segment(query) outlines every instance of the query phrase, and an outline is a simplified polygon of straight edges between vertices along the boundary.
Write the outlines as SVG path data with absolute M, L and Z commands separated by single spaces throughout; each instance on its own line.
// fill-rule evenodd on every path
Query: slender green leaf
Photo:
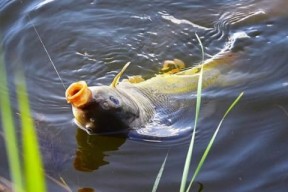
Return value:
M 22 134 L 24 155 L 25 175 L 26 181 L 26 191 L 29 192 L 39 191 L 44 192 L 46 191 L 44 172 L 42 163 L 41 156 L 38 143 L 37 136 L 31 116 L 29 101 L 28 97 L 27 92 L 23 71 L 19 71 L 17 75 L 20 79 L 19 84 L 16 85 L 17 90 L 17 94 L 19 106 L 19 110 L 21 115 Z
M 3 129 L 8 159 L 10 169 L 10 173 L 12 180 L 14 184 L 14 190 L 17 192 L 23 191 L 24 187 L 22 179 L 22 173 L 20 160 L 19 155 L 19 151 L 18 149 L 19 147 L 17 139 L 11 106 L 9 93 L 7 79 L 6 74 L 6 70 L 4 62 L 2 53 L 2 49 L 0 47 L 0 84 L 4 87 L 1 87 L 0 99 L 0 103 L 2 122 Z
M 194 126 L 192 135 L 188 151 L 186 157 L 184 168 L 181 181 L 180 192 L 184 192 L 186 187 L 187 179 L 189 172 L 192 156 L 193 149 L 195 140 L 196 129 L 199 115 L 201 102 L 202 87 L 203 69 L 203 65 L 201 65 L 198 82 L 197 88 L 196 109 L 195 115 Z M 201 41 L 196 32 L 195 34 L 197 39 L 200 45 L 202 53 L 202 64 L 204 61 L 204 49 Z
M 166 162 L 168 155 L 168 153 L 167 153 L 165 158 L 162 164 L 157 176 L 153 186 L 152 192 L 156 192 L 161 178 L 162 177 L 162 173 L 163 173 Z
M 244 93 L 242 92 L 234 101 L 227 110 L 222 118 L 215 131 L 207 147 L 204 152 L 203 156 L 202 156 L 200 161 L 197 166 L 196 171 L 195 171 L 191 181 L 187 189 L 187 192 L 189 192 L 190 189 L 194 181 L 206 159 L 209 152 L 219 131 L 220 128 L 224 120 L 228 114 L 234 107 L 239 101 L 243 95 Z
M 197 40 L 199 43 L 201 50 L 201 54 L 202 58 L 201 62 L 202 61 L 203 64 L 204 62 L 204 58 L 205 54 L 204 51 L 204 47 L 200 38 L 196 32 L 195 35 L 197 39 Z

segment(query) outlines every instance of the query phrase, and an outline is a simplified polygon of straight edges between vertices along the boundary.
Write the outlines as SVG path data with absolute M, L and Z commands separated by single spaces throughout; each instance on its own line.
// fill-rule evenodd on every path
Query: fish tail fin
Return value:
M 222 50 L 212 57 L 213 58 L 208 59 L 202 63 L 204 68 L 211 68 L 217 66 L 217 65 L 230 64 L 236 59 L 238 55 L 236 51 L 238 48 L 239 50 L 239 45 L 237 45 L 240 39 L 246 39 L 251 37 L 246 34 L 246 33 L 242 31 L 243 32 L 237 32 L 231 35 L 228 41 L 224 46 Z
M 225 45 L 222 50 L 215 55 L 208 59 L 204 61 L 198 65 L 192 68 L 185 70 L 181 72 L 177 73 L 177 75 L 192 75 L 197 73 L 200 72 L 200 69 L 203 64 L 203 67 L 204 71 L 209 69 L 216 68 L 219 66 L 222 66 L 233 63 L 239 54 L 235 51 L 238 47 L 236 44 L 239 39 L 247 38 L 251 38 L 244 32 L 238 32 L 236 33 L 235 33 L 230 37 L 228 42 Z

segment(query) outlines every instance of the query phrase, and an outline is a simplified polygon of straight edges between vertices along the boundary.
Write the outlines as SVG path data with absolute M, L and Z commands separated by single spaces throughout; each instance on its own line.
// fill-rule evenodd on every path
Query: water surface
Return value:
M 57 0 L 5 1 L 0 2 L 0 26 L 4 53 L 15 118 L 19 118 L 14 86 L 18 79 L 15 73 L 23 69 L 26 75 L 33 114 L 38 133 L 47 174 L 58 180 L 61 176 L 74 192 L 82 188 L 90 188 L 96 191 L 122 192 L 133 191 L 151 191 L 154 182 L 163 160 L 168 152 L 168 159 L 158 191 L 178 191 L 193 124 L 194 112 L 188 113 L 177 122 L 185 122 L 186 131 L 181 133 L 181 126 L 175 128 L 176 132 L 165 126 L 170 131 L 160 133 L 160 137 L 154 137 L 159 131 L 131 134 L 130 139 L 114 136 L 89 136 L 74 124 L 70 106 L 66 102 L 64 96 L 65 89 L 51 63 L 53 61 L 66 87 L 72 82 L 84 80 L 90 85 L 108 85 L 127 61 L 132 62 L 124 76 L 141 74 L 148 79 L 158 72 L 164 60 L 177 58 L 181 59 L 190 67 L 201 61 L 201 50 L 195 34 L 199 35 L 205 49 L 205 59 L 220 51 L 232 35 L 238 32 L 244 32 L 250 37 L 236 41 L 234 49 L 240 56 L 231 64 L 234 68 L 226 74 L 237 84 L 209 88 L 203 92 L 203 107 L 197 133 L 192 170 L 199 159 L 227 107 L 244 90 L 245 96 L 225 121 L 205 164 L 196 180 L 203 185 L 205 191 L 286 191 L 288 186 L 288 155 L 287 151 L 288 93 L 287 65 L 288 35 L 287 13 L 288 3 L 284 0 L 273 1 L 239 0 L 180 1 L 115 1 L 87 0 L 79 1 Z M 0 175 L 9 179 L 5 150 L 0 151 Z M 49 191 L 62 191 L 57 185 L 49 179 Z M 4 141 L 1 136 L 0 145 L 4 149 Z M 159 124 L 155 123 L 152 128 L 157 129 Z M 197 183 L 193 190 L 197 191 Z M 193 97 L 193 93 L 187 96 Z

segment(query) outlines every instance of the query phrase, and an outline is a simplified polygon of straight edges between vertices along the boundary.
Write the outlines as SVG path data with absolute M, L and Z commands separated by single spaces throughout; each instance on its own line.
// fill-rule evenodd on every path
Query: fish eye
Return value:
M 109 97 L 110 101 L 112 101 L 115 105 L 119 105 L 120 101 L 119 103 L 119 100 L 112 96 Z

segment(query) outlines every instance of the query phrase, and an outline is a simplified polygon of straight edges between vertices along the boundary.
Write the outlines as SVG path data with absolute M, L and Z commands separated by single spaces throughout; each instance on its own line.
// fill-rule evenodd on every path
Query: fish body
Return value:
M 77 82 L 84 85 L 71 85 L 66 92 L 67 99 L 70 93 L 73 97 L 83 92 L 87 92 L 89 96 L 82 94 L 81 99 L 88 99 L 82 104 L 76 104 L 71 100 L 74 115 L 78 126 L 90 133 L 115 132 L 125 130 L 128 128 L 136 129 L 144 126 L 149 122 L 157 115 L 164 119 L 168 117 L 167 115 L 179 110 L 184 104 L 182 100 L 174 99 L 178 96 L 196 91 L 198 82 L 201 65 L 173 74 L 161 74 L 144 81 L 137 83 L 131 83 L 128 81 L 122 81 L 113 86 L 94 86 L 88 87 L 85 82 Z M 228 68 L 232 58 L 230 53 L 226 53 L 211 59 L 203 63 L 203 88 L 221 84 L 221 75 L 224 70 Z M 76 86 L 76 91 L 72 88 Z
M 189 100 L 179 99 L 182 95 L 185 95 L 191 93 L 196 92 L 197 88 L 201 65 L 203 65 L 203 71 L 202 84 L 203 88 L 214 86 L 220 86 L 222 83 L 222 78 L 223 72 L 229 68 L 229 63 L 232 60 L 231 53 L 226 53 L 226 55 L 221 55 L 218 59 L 214 58 L 208 60 L 202 64 L 197 66 L 190 69 L 185 70 L 175 74 L 165 74 L 157 75 L 145 81 L 138 83 L 120 82 L 116 88 L 126 94 L 130 93 L 129 94 L 130 98 L 138 104 L 142 110 L 142 113 L 138 116 L 143 117 L 134 122 L 133 127 L 139 127 L 144 125 L 156 114 L 161 114 L 157 117 L 168 118 L 170 113 L 172 114 L 187 105 L 194 103 L 194 100 L 188 99 Z
M 96 133 L 100 133 L 115 132 L 143 127 L 157 117 L 164 121 L 170 118 L 184 106 L 188 106 L 192 107 L 194 100 L 188 98 L 189 102 L 183 102 L 183 99 L 177 99 L 177 97 L 190 93 L 196 92 L 198 83 L 200 69 L 203 68 L 202 85 L 203 88 L 227 84 L 223 78 L 223 74 L 230 69 L 230 64 L 235 58 L 236 54 L 231 51 L 233 44 L 238 36 L 236 36 L 217 54 L 211 58 L 192 68 L 188 69 L 172 74 L 161 74 L 146 80 L 142 80 L 139 82 L 132 82 L 128 80 L 118 81 L 129 64 L 128 62 L 115 78 L 110 86 L 96 86 L 88 87 L 84 81 L 73 83 L 66 91 L 66 98 L 68 102 L 72 104 L 73 113 L 78 126 L 91 134 Z

